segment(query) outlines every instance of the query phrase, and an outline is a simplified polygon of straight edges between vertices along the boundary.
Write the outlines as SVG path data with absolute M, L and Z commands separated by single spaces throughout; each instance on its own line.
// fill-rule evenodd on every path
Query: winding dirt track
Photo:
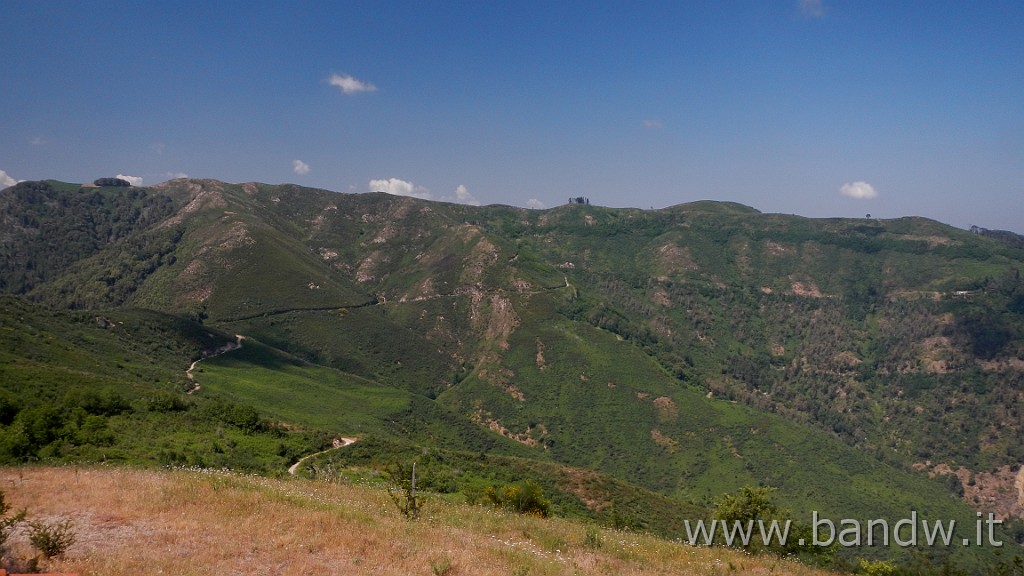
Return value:
M 193 371 L 199 363 L 203 360 L 217 356 L 232 351 L 242 348 L 242 341 L 245 337 L 236 333 L 236 341 L 232 343 L 230 342 L 210 353 L 205 355 L 199 359 L 192 362 L 190 366 L 186 371 L 186 375 L 189 381 L 193 383 L 193 387 L 186 393 L 191 395 L 200 389 L 200 384 L 194 380 Z
M 345 437 L 341 437 L 335 439 L 331 448 L 307 455 L 299 459 L 298 461 L 288 468 L 288 472 L 290 475 L 294 475 L 301 464 L 307 460 L 325 453 L 351 445 L 358 440 L 354 438 Z

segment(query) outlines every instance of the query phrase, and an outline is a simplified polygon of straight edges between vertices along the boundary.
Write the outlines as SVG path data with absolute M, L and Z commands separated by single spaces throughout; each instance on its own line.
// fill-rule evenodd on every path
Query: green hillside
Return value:
M 1020 413 L 1024 349 L 1024 251 L 991 235 L 974 234 L 924 219 L 815 219 L 769 214 L 731 203 L 701 202 L 648 211 L 573 204 L 543 211 L 444 204 L 382 194 L 343 194 L 294 186 L 175 180 L 154 188 L 86 188 L 55 182 L 21 183 L 0 193 L 0 289 L 11 295 L 4 302 L 3 453 L 7 462 L 40 459 L 184 463 L 278 472 L 302 455 L 329 446 L 331 436 L 348 435 L 384 443 L 391 452 L 442 450 L 493 457 L 494 470 L 528 470 L 564 499 L 564 511 L 601 518 L 614 493 L 657 494 L 688 510 L 706 510 L 719 495 L 747 486 L 771 486 L 795 517 L 902 518 L 911 513 L 954 520 L 970 532 L 975 518 L 958 477 L 925 475 L 940 464 L 973 475 L 1020 464 L 1024 418 Z M 590 470 L 623 485 L 587 505 L 558 477 L 558 469 Z M 649 520 L 657 506 L 646 496 L 630 513 L 669 536 L 676 523 Z M 961 548 L 927 553 L 975 563 L 989 551 Z M 244 335 L 241 349 L 208 357 L 187 377 L 188 363 L 233 342 Z M 866 555 L 907 557 L 906 549 L 875 549 Z M 370 456 L 345 465 L 383 465 Z

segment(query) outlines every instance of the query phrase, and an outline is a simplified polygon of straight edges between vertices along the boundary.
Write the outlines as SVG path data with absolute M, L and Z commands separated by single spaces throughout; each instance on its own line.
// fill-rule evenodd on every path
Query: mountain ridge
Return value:
M 19 223 L 3 236 L 2 291 L 61 309 L 147 308 L 180 315 L 229 334 L 241 334 L 335 374 L 341 387 L 364 381 L 412 395 L 405 421 L 419 443 L 431 437 L 473 444 L 488 434 L 519 447 L 503 449 L 609 474 L 684 501 L 707 503 L 719 494 L 748 485 L 773 484 L 793 510 L 890 515 L 903 505 L 966 519 L 972 516 L 955 500 L 978 474 L 1024 461 L 1017 439 L 1024 427 L 1020 411 L 1024 325 L 1023 250 L 927 219 L 817 219 L 765 213 L 738 204 L 701 201 L 650 211 L 573 204 L 539 211 L 503 206 L 474 207 L 379 194 L 345 194 L 290 185 L 230 184 L 212 180 L 175 180 L 150 188 L 88 189 L 62 184 L 23 183 L 0 194 L 0 220 Z M 202 362 L 203 393 L 257 407 L 262 416 L 279 419 L 305 375 L 275 387 L 273 365 L 243 349 Z M 968 472 L 929 479 L 914 468 L 926 462 Z M 39 243 L 43 231 L 71 230 L 73 242 Z M 59 244 L 66 258 L 52 265 L 45 261 Z M 860 478 L 838 494 L 829 487 Z

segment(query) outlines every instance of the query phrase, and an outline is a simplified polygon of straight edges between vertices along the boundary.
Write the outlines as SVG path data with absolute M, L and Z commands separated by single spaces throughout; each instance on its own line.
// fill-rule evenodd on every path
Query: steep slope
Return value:
M 659 213 L 626 214 L 592 207 L 575 207 L 561 217 L 588 229 L 586 234 L 563 235 L 564 223 L 538 229 L 524 241 L 537 248 L 552 247 L 547 259 L 562 261 L 573 284 L 589 288 L 577 317 L 620 335 L 644 349 L 681 380 L 719 395 L 817 424 L 842 436 L 845 441 L 880 457 L 900 461 L 952 461 L 981 470 L 1020 460 L 1021 413 L 1006 408 L 1020 403 L 1024 288 L 1019 271 L 1024 267 L 1024 252 L 922 218 L 891 221 L 821 220 L 738 212 L 730 206 L 685 205 Z M 619 240 L 623 226 L 635 231 Z M 618 252 L 633 256 L 610 260 Z
M 571 205 L 544 211 L 442 204 L 380 194 L 349 195 L 296 187 L 180 180 L 130 193 L 168 208 L 100 242 L 30 278 L 17 275 L 19 255 L 39 252 L 39 230 L 75 229 L 72 214 L 39 208 L 39 221 L 3 237 L 8 291 L 59 307 L 134 306 L 187 315 L 227 334 L 241 334 L 287 353 L 252 346 L 208 361 L 202 392 L 256 407 L 262 414 L 313 428 L 332 422 L 419 442 L 484 447 L 605 472 L 683 500 L 705 501 L 743 485 L 773 484 L 786 505 L 802 516 L 812 510 L 848 517 L 899 517 L 911 508 L 971 525 L 973 513 L 956 499 L 961 476 L 931 479 L 911 468 L 978 471 L 1018 466 L 1024 421 L 1020 411 L 1024 322 L 1023 250 L 928 220 L 818 220 L 761 213 L 736 204 L 703 202 L 650 211 Z M 20 214 L 32 197 L 21 185 L 0 194 L 0 214 Z M 97 208 L 100 220 L 123 221 L 127 203 L 111 200 Z M 48 184 L 47 203 L 85 192 L 71 185 Z M 397 426 L 382 425 L 394 413 L 404 414 Z
M 172 253 L 183 230 L 176 226 L 164 224 L 169 216 L 183 207 L 188 200 L 187 195 L 178 191 L 156 192 L 150 189 L 110 187 L 87 187 L 52 181 L 40 182 L 24 182 L 0 192 L 0 290 L 6 293 L 25 293 L 42 287 L 50 299 L 71 307 L 93 307 L 103 304 L 124 302 L 149 273 L 162 266 L 174 263 Z M 59 281 L 74 269 L 83 270 L 76 276 L 82 287 Z

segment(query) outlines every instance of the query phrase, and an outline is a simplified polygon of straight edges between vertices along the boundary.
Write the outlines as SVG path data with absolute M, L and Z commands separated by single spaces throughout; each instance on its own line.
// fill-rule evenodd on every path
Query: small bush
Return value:
M 39 521 L 28 521 L 28 536 L 31 543 L 45 558 L 49 559 L 63 554 L 76 540 L 76 536 L 71 520 L 66 520 L 50 523 Z
M 0 552 L 2 552 L 3 548 L 10 533 L 10 529 L 17 524 L 24 520 L 26 512 L 23 510 L 10 516 L 7 515 L 11 510 L 11 506 L 6 502 L 4 493 L 0 490 Z
M 860 568 L 866 576 L 890 576 L 896 573 L 895 567 L 889 563 L 884 561 L 869 561 L 862 559 L 860 561 Z
M 432 571 L 435 576 L 447 576 L 452 570 L 452 561 L 447 555 L 443 555 L 440 560 L 435 561 L 430 559 L 430 563 Z
M 776 505 L 771 502 L 770 496 L 777 489 L 768 487 L 744 487 L 737 493 L 724 495 L 715 501 L 714 517 L 730 524 L 737 522 L 744 523 L 748 521 L 767 520 L 777 518 L 779 511 Z
M 486 501 L 495 506 L 510 509 L 523 514 L 530 514 L 542 517 L 549 517 L 551 501 L 544 497 L 542 489 L 534 480 L 527 480 L 518 484 L 508 485 L 498 488 L 491 486 L 486 489 L 485 494 Z
M 827 565 L 833 561 L 837 552 L 837 545 L 802 547 L 798 543 L 814 539 L 814 528 L 808 524 L 792 521 L 788 512 L 780 509 L 772 502 L 771 496 L 777 489 L 769 487 L 745 487 L 735 493 L 724 495 L 714 501 L 715 506 L 713 517 L 729 526 L 744 525 L 752 525 L 756 522 L 764 522 L 767 526 L 776 521 L 780 527 L 791 521 L 793 531 L 785 543 L 776 540 L 767 542 L 760 541 L 756 538 L 751 538 L 747 544 L 740 544 L 749 552 L 768 552 L 783 556 L 795 555 L 819 565 Z
M 397 462 L 389 471 L 390 481 L 387 487 L 389 495 L 396 506 L 405 517 L 414 520 L 418 519 L 422 504 L 417 495 L 416 480 L 416 465 L 415 461 L 409 469 Z

